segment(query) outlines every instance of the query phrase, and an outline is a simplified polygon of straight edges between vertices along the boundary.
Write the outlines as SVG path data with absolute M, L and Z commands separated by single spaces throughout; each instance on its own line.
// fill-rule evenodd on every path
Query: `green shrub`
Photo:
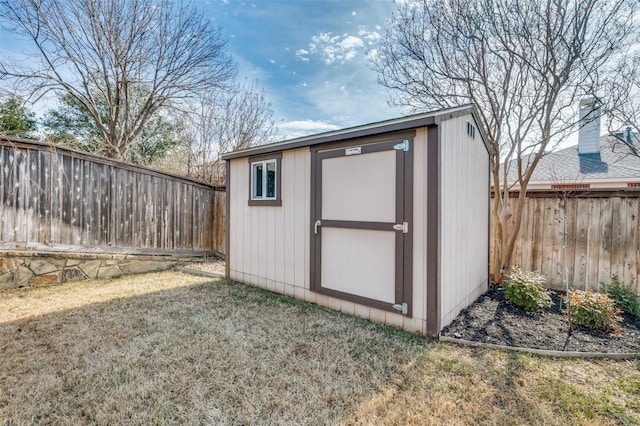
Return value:
M 602 288 L 603 292 L 609 295 L 609 296 L 615 303 L 618 308 L 622 311 L 637 317 L 640 317 L 640 296 L 632 289 L 620 281 L 617 276 L 613 275 L 609 284 L 603 283 Z
M 522 308 L 531 311 L 535 310 L 548 309 L 552 304 L 550 292 L 543 287 L 545 280 L 544 276 L 532 271 L 524 271 L 517 267 L 512 267 L 510 271 L 506 276 L 502 284 L 509 302 Z
M 603 330 L 612 330 L 617 332 L 619 329 L 618 322 L 622 319 L 620 316 L 621 311 L 616 307 L 615 303 L 607 294 L 595 293 L 590 288 L 588 291 L 572 290 L 568 296 L 570 308 L 570 321 L 574 323 Z

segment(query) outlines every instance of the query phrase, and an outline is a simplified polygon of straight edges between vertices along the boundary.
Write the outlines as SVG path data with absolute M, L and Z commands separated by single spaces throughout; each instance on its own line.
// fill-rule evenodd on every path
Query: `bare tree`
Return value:
M 625 144 L 631 154 L 640 157 L 640 146 L 638 142 L 640 138 L 640 50 L 640 35 L 637 36 L 637 45 L 630 52 L 623 52 L 618 59 L 614 68 L 614 78 L 609 79 L 605 87 L 605 94 L 607 110 L 607 125 L 609 132 L 619 136 L 618 144 Z
M 225 181 L 225 167 L 219 156 L 224 152 L 241 149 L 274 141 L 276 129 L 271 108 L 262 91 L 258 90 L 257 84 L 249 84 L 245 81 L 233 85 L 230 89 L 222 92 L 204 92 L 200 97 L 183 116 L 182 145 L 170 156 L 174 159 L 179 158 L 179 163 L 175 161 L 162 161 L 159 166 L 187 176 L 208 182 L 222 185 Z
M 219 29 L 192 4 L 169 0 L 0 0 L 0 15 L 6 23 L 13 23 L 14 31 L 32 41 L 36 52 L 25 64 L 16 61 L 0 60 L 0 76 L 27 87 L 30 93 L 37 96 L 51 90 L 65 92 L 75 98 L 90 115 L 105 145 L 107 154 L 114 158 L 126 158 L 130 146 L 141 134 L 145 126 L 161 108 L 178 107 L 183 101 L 202 91 L 221 89 L 235 73 L 235 64 L 227 53 L 227 46 Z M 105 120 L 95 93 L 106 102 L 109 111 Z
M 510 266 L 512 252 L 520 227 L 528 182 L 541 157 L 571 131 L 575 131 L 575 112 L 580 98 L 595 91 L 607 75 L 605 71 L 611 59 L 627 45 L 637 28 L 632 16 L 638 3 L 634 0 L 471 0 L 418 1 L 400 3 L 383 39 L 380 50 L 371 55 L 381 83 L 393 91 L 392 103 L 419 110 L 472 103 L 476 105 L 492 150 L 492 177 L 496 193 L 491 208 L 494 227 L 494 255 L 491 260 L 492 279 L 501 281 L 501 272 Z M 510 199 L 509 194 L 514 185 L 520 186 L 517 198 Z

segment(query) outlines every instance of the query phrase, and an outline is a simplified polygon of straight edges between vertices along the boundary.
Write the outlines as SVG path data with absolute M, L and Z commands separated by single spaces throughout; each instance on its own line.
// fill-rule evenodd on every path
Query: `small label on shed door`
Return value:
M 354 155 L 361 154 L 361 147 L 352 147 L 350 148 L 346 148 L 345 151 L 345 155 L 349 156 L 350 155 Z

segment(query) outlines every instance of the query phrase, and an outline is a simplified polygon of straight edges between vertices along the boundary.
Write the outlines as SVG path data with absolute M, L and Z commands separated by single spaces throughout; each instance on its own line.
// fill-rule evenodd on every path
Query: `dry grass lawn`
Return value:
M 232 282 L 196 277 L 172 271 L 113 279 L 0 292 L 0 424 L 417 424 L 640 424 L 640 361 L 556 360 L 520 354 L 429 343 L 419 337 Z

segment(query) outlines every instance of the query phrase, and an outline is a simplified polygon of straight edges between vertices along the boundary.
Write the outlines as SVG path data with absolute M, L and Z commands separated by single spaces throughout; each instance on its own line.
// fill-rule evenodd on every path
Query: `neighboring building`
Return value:
M 628 128 L 618 134 L 601 136 L 597 105 L 594 99 L 585 99 L 580 106 L 580 119 L 585 121 L 579 132 L 578 145 L 548 153 L 537 164 L 527 188 L 527 197 L 523 206 L 522 221 L 511 259 L 512 263 L 525 269 L 538 271 L 546 276 L 548 285 L 557 288 L 597 289 L 614 275 L 640 293 L 640 177 L 640 138 Z M 509 182 L 517 182 L 517 174 L 514 166 L 509 175 Z M 520 187 L 516 184 L 511 189 L 512 197 L 518 193 Z M 515 203 L 509 203 L 509 213 L 513 213 Z
M 578 145 L 551 152 L 542 157 L 535 169 L 527 188 L 528 192 L 556 190 L 599 191 L 640 191 L 640 139 L 628 128 L 622 133 L 600 136 L 600 117 L 592 117 L 580 128 Z M 586 120 L 594 111 L 594 99 L 586 99 L 581 103 L 580 120 Z M 509 182 L 517 182 L 517 173 L 514 167 L 509 170 Z M 511 191 L 518 191 L 519 187 L 517 183 Z
M 368 319 L 393 325 L 434 337 L 466 307 L 488 289 L 489 171 L 489 153 L 474 108 L 466 106 L 406 117 L 277 143 L 225 154 L 222 159 L 227 160 L 227 276 L 232 279 L 305 300 Z

